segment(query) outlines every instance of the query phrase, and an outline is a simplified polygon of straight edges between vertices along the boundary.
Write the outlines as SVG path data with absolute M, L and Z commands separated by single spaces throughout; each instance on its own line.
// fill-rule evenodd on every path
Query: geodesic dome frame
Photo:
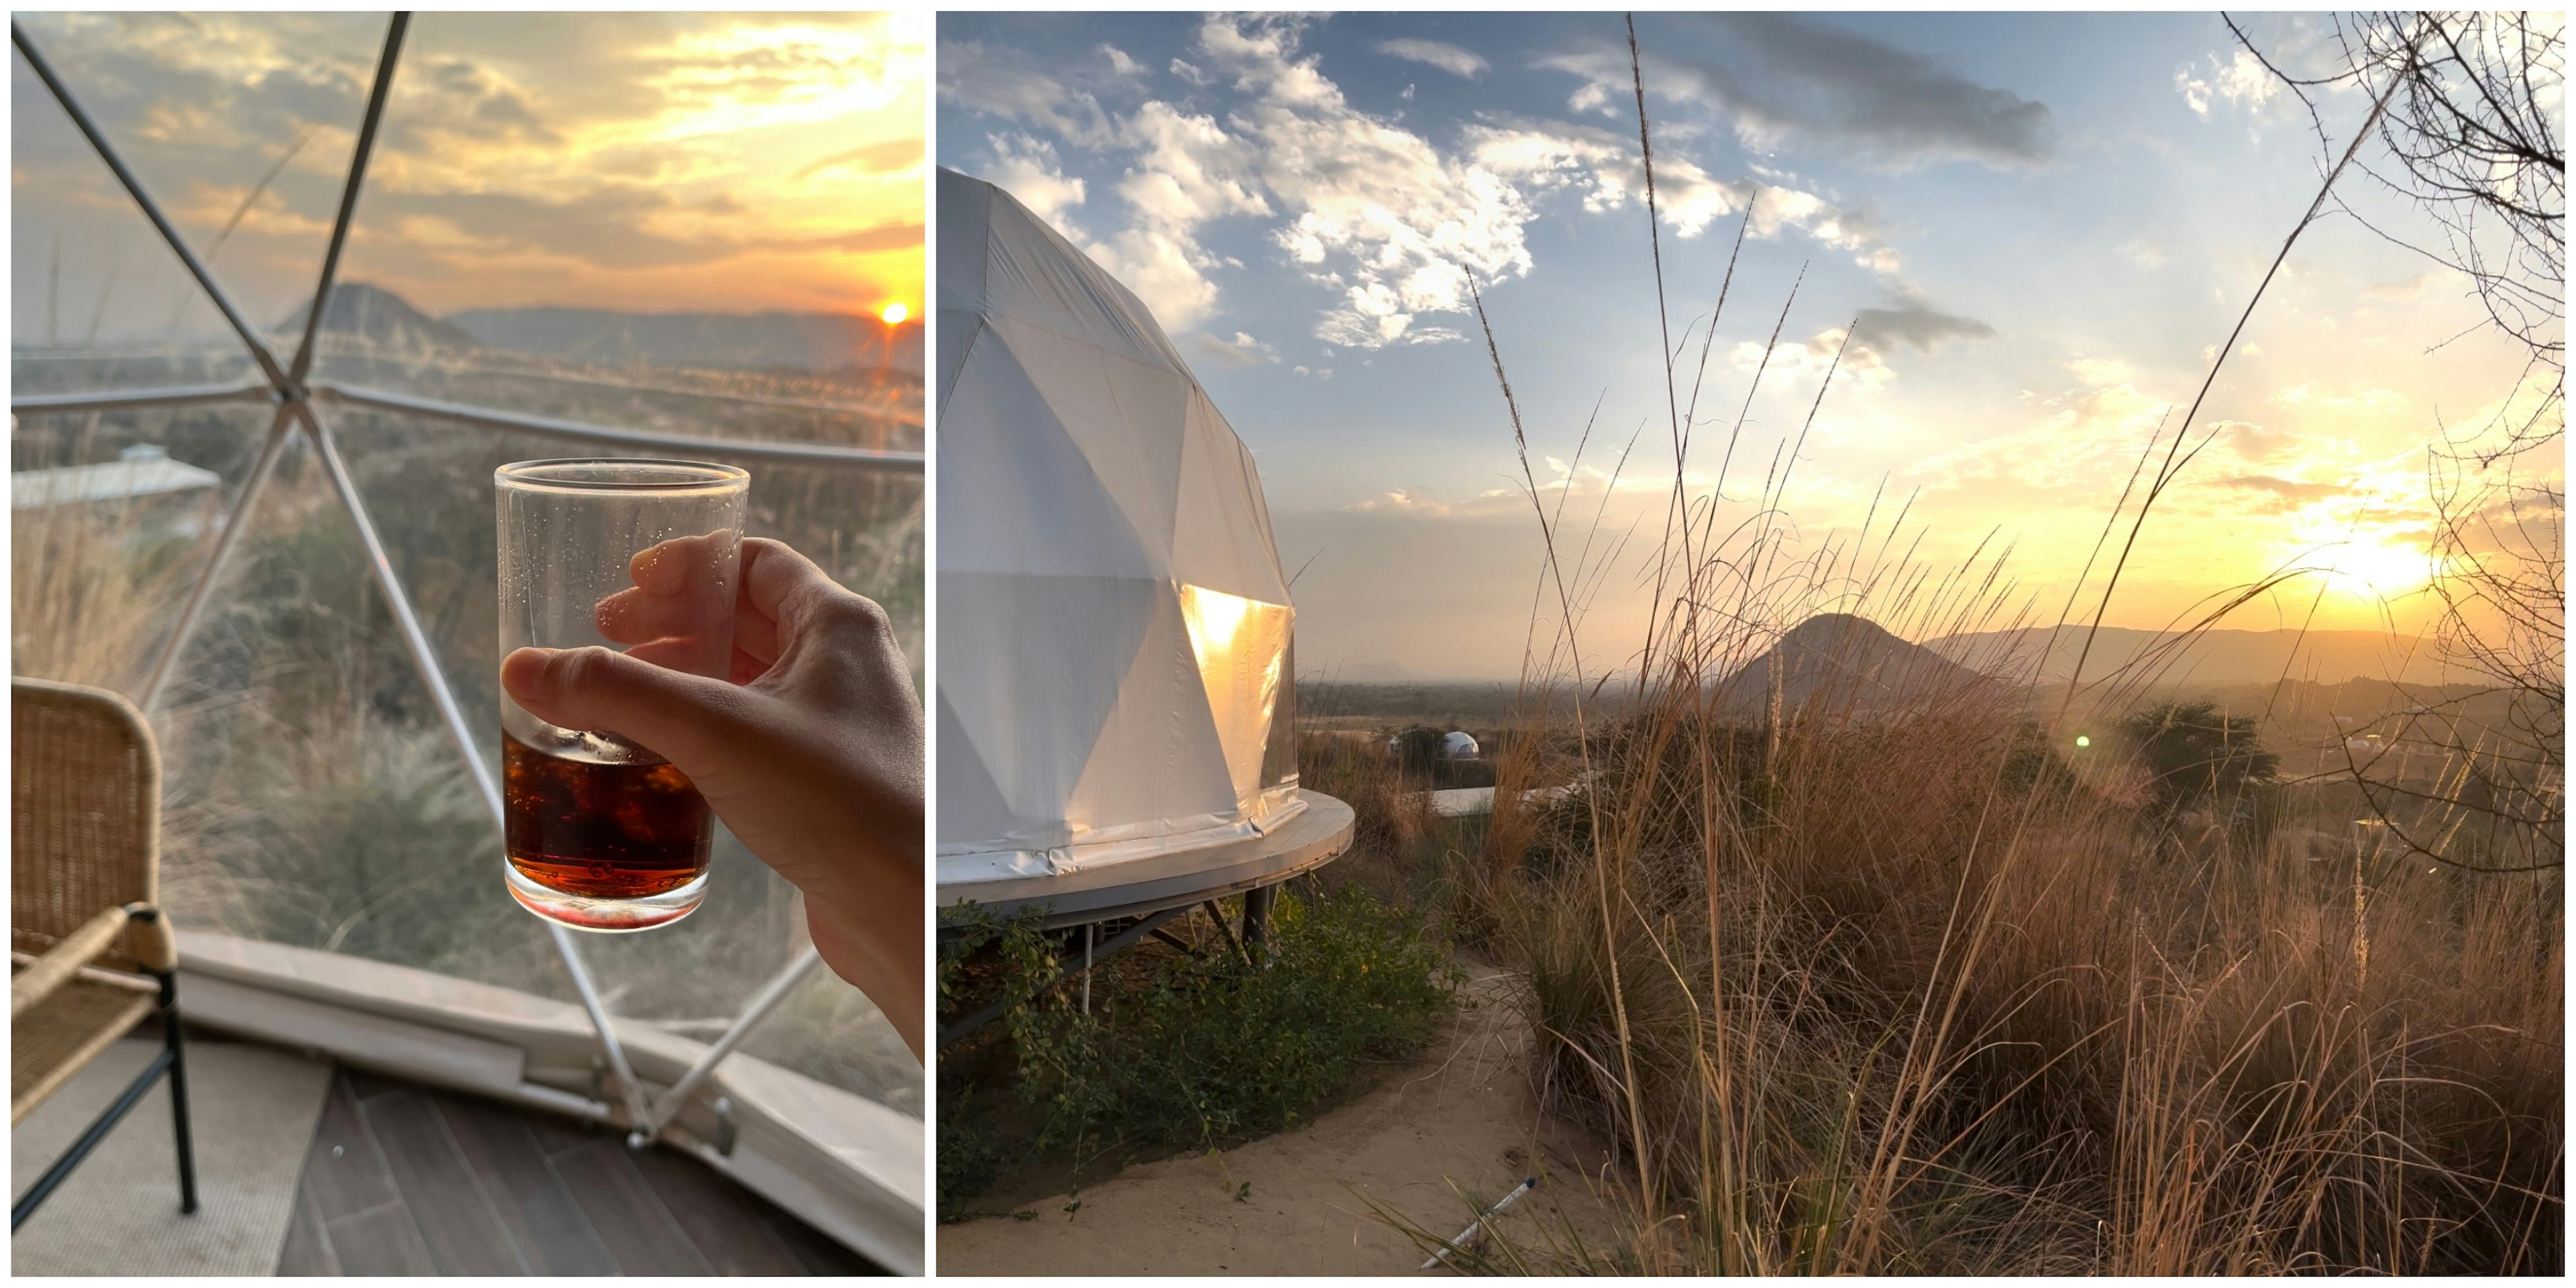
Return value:
M 1293 723 L 1293 607 L 1254 460 L 1145 306 L 1132 293 L 1002 189 L 943 168 L 939 175 L 938 386 L 941 462 L 938 873 L 941 900 L 1005 910 L 1045 902 L 1060 925 L 1153 912 L 1272 884 L 1337 854 L 1349 835 L 1347 807 L 1298 787 Z
M 19 23 L 11 23 L 14 46 L 247 351 L 260 377 L 236 383 L 11 397 L 13 417 L 230 404 L 270 407 L 272 419 L 251 472 L 229 507 L 136 701 L 147 715 L 158 714 L 177 667 L 284 451 L 299 434 L 319 462 L 360 540 L 373 583 L 496 828 L 503 818 L 503 795 L 334 435 L 325 405 L 373 410 L 647 454 L 713 456 L 922 475 L 923 453 L 799 443 L 698 437 L 509 412 L 313 377 L 317 345 L 409 24 L 408 13 L 390 20 L 298 345 L 283 357 L 245 316 Z M 737 1108 L 722 1099 L 703 1105 L 718 1068 L 753 1029 L 812 974 L 820 958 L 810 946 L 753 993 L 717 1039 L 701 1049 L 648 1041 L 666 1089 L 651 1097 L 632 1057 L 633 1031 L 623 1039 L 570 931 L 548 921 L 552 946 L 572 980 L 606 1074 L 606 1096 L 586 1097 L 531 1083 L 507 1090 L 522 1100 L 623 1125 L 637 1144 L 665 1136 L 688 1114 L 688 1131 L 670 1138 L 901 1272 L 920 1273 L 919 1182 L 869 1141 L 806 1140 L 807 1154 L 830 1156 L 864 1183 L 822 1187 L 782 1171 L 774 1154 L 753 1159 L 752 1175 L 734 1158 Z M 460 981 L 459 989 L 480 1024 L 523 1040 L 525 1065 L 559 1057 L 568 1035 L 528 999 Z M 243 961 L 189 962 L 208 971 L 216 1003 L 198 1014 L 255 1006 L 295 1008 L 272 993 L 248 998 L 236 985 L 258 973 Z M 910 1204 L 911 1226 L 841 1201 L 855 1192 L 861 1207 Z M 391 968 L 347 958 L 346 973 L 363 981 Z M 797 1123 L 747 1125 L 740 1135 L 797 1133 Z M 333 982 L 313 980 L 302 997 L 329 999 Z M 773 1097 L 783 1104 L 796 1098 L 792 1087 Z M 388 976 L 385 988 L 399 992 L 407 985 Z

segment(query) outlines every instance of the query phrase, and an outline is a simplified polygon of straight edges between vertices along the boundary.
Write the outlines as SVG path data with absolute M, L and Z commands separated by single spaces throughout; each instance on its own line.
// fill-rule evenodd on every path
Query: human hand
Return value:
M 783 542 L 743 538 L 727 678 L 690 673 L 716 669 L 707 632 L 709 581 L 690 536 L 642 551 L 629 563 L 634 586 L 602 600 L 595 619 L 604 637 L 631 648 L 519 649 L 503 660 L 500 677 L 511 697 L 534 716 L 563 728 L 612 731 L 678 766 L 745 846 L 805 893 L 812 941 L 828 965 L 875 1001 L 918 1057 L 923 1053 L 925 740 L 921 705 L 885 614 L 874 602 L 845 590 Z

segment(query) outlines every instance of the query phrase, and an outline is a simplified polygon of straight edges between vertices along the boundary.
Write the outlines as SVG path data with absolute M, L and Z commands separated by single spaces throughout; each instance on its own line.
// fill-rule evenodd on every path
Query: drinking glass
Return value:
M 594 459 L 525 461 L 496 469 L 501 657 L 520 648 L 612 647 L 656 665 L 720 679 L 729 677 L 742 519 L 750 475 L 734 466 L 663 460 Z M 693 911 L 704 899 L 714 822 L 700 793 L 676 765 L 611 728 L 569 729 L 550 724 L 518 705 L 503 689 L 501 694 L 508 891 L 535 914 L 574 928 L 611 933 L 668 925 Z

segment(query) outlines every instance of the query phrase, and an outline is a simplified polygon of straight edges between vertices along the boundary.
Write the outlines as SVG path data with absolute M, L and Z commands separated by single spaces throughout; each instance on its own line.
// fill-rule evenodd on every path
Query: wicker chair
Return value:
M 165 1049 L 12 1207 L 12 1229 L 20 1225 L 167 1071 L 171 1081 L 182 1213 L 197 1211 L 172 928 L 158 906 L 159 760 L 154 734 L 138 710 L 115 692 L 16 677 L 12 687 L 11 901 L 12 993 L 12 1125 L 150 1014 L 161 1018 Z

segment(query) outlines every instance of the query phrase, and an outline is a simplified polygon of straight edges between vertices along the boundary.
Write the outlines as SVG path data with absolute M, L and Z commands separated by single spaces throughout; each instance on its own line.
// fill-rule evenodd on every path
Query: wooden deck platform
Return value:
M 293 1219 L 276 1272 L 281 1275 L 848 1275 L 885 1272 L 691 1157 L 657 1146 L 634 1151 L 605 1129 L 485 1099 L 385 1079 L 344 1067 L 337 1069 L 302 1172 Z

